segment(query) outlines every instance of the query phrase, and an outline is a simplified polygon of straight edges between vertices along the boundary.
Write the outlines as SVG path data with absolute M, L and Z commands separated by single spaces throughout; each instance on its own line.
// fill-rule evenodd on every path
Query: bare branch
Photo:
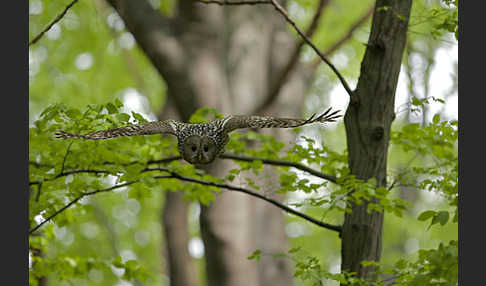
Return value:
M 45 33 L 52 28 L 52 26 L 61 20 L 67 12 L 78 0 L 74 0 L 69 4 L 68 4 L 62 12 L 47 26 L 36 36 L 29 42 L 28 46 L 30 46 L 40 40 Z
M 291 72 L 296 66 L 305 41 L 302 38 L 296 45 L 293 52 L 284 68 L 282 70 L 275 83 L 271 88 L 264 102 L 257 108 L 255 113 L 257 114 L 261 113 L 277 99 L 280 91 L 286 80 L 288 76 Z M 317 29 L 318 24 L 325 6 L 329 3 L 329 0 L 320 0 L 316 11 L 310 24 L 305 33 L 306 36 L 310 38 L 314 33 Z
M 294 21 L 290 18 L 287 11 L 275 0 L 271 0 L 272 4 L 275 8 L 286 20 L 296 31 L 302 38 L 317 54 L 332 70 L 337 76 L 344 88 L 351 98 L 353 98 L 353 93 L 347 82 L 342 75 L 332 63 L 322 53 L 302 31 L 298 27 Z
M 241 156 L 236 155 L 232 154 L 223 154 L 219 156 L 222 159 L 229 159 L 239 161 L 244 161 L 248 162 L 255 161 L 262 161 L 263 164 L 278 166 L 294 167 L 295 168 L 301 170 L 318 177 L 329 181 L 333 183 L 337 184 L 337 177 L 330 175 L 317 171 L 302 164 L 293 162 L 279 160 L 275 160 L 255 157 Z
M 309 37 L 304 34 L 296 24 L 289 16 L 287 11 L 275 0 L 270 0 L 272 5 L 285 19 L 296 31 L 299 35 L 304 41 L 306 43 L 314 50 L 321 59 L 323 61 L 328 65 L 337 76 L 344 88 L 351 98 L 354 98 L 353 93 L 347 82 L 342 75 L 337 69 L 312 42 Z M 202 0 L 195 0 L 201 3 L 209 4 L 228 5 L 228 0 L 227 2 L 215 0 L 211 0 L 211 2 Z M 240 1 L 240 5 L 244 5 L 243 1 Z M 232 1 L 230 3 L 238 3 Z M 261 4 L 267 4 L 266 2 Z
M 364 24 L 371 16 L 374 10 L 374 5 L 372 5 L 365 13 L 352 24 L 350 28 L 343 36 L 324 52 L 324 56 L 328 57 L 332 54 L 344 44 L 351 39 L 352 36 L 354 32 Z M 321 63 L 320 59 L 316 59 L 312 64 L 313 68 L 317 68 Z

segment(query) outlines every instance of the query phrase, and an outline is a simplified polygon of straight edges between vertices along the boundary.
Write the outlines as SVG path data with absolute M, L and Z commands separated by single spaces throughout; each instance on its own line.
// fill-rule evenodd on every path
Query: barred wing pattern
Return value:
M 166 133 L 174 135 L 177 135 L 177 129 L 179 124 L 181 123 L 174 120 L 164 120 L 166 121 L 150 122 L 111 129 L 98 131 L 82 135 L 80 134 L 72 134 L 64 131 L 60 131 L 56 133 L 56 138 L 60 138 L 64 139 L 69 138 L 75 138 L 95 140 L 100 140 L 114 138 L 122 136 L 148 135 L 151 134 Z
M 282 118 L 267 116 L 251 116 L 239 115 L 231 116 L 221 119 L 221 123 L 224 133 L 228 133 L 237 129 L 244 128 L 292 128 L 301 126 L 317 122 L 323 123 L 328 122 L 334 122 L 340 117 L 339 110 L 333 111 L 331 113 L 331 107 L 322 114 L 316 117 L 316 113 L 309 118 L 305 119 Z

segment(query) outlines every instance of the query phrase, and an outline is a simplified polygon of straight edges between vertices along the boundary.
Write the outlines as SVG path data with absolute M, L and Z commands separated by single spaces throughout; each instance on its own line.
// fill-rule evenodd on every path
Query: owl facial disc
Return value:
M 190 163 L 195 164 L 206 164 L 211 163 L 215 159 L 218 154 L 214 140 L 209 137 L 205 136 L 191 136 L 184 141 L 182 148 L 182 155 L 184 159 Z

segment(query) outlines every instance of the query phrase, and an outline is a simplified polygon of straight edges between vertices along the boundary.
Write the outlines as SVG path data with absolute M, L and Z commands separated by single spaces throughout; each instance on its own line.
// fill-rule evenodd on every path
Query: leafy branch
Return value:
M 336 225 L 325 223 L 293 209 L 277 201 L 251 190 L 231 185 L 207 181 L 181 175 L 166 168 L 156 167 L 158 168 L 146 168 L 142 170 L 143 172 L 152 171 L 160 171 L 168 173 L 170 175 L 159 175 L 152 177 L 155 179 L 176 179 L 187 182 L 194 183 L 201 185 L 210 186 L 233 191 L 244 193 L 261 199 L 278 207 L 288 213 L 290 213 L 319 226 L 340 233 L 341 231 L 341 227 Z M 136 179 L 124 183 L 112 186 L 108 188 L 100 189 L 94 191 L 83 193 L 55 212 L 30 230 L 29 231 L 30 235 L 43 225 L 74 204 L 84 197 L 94 195 L 100 193 L 107 192 L 140 182 L 140 179 Z M 81 173 L 87 173 L 100 172 L 100 170 L 73 170 L 70 174 Z M 108 173 L 110 172 L 106 171 L 104 172 Z
M 264 164 L 269 165 L 285 167 L 293 167 L 300 170 L 308 173 L 315 176 L 329 181 L 336 184 L 339 184 L 337 178 L 334 176 L 315 170 L 300 163 L 293 162 L 289 161 L 268 159 L 259 157 L 237 155 L 225 153 L 219 156 L 220 159 L 226 159 L 238 161 L 252 162 L 253 161 L 260 161 Z M 45 181 L 56 179 L 60 177 L 65 176 L 72 174 L 79 173 L 92 173 L 96 174 L 107 173 L 112 173 L 105 170 L 94 170 L 80 169 L 70 171 L 62 172 L 54 177 L 44 180 Z M 147 162 L 147 165 L 154 164 L 165 164 L 182 159 L 182 156 L 171 156 L 166 158 L 155 160 L 151 160 Z M 28 162 L 32 165 L 38 167 L 54 167 L 38 164 L 34 162 Z M 121 164 L 124 166 L 136 164 L 141 162 L 136 161 L 125 164 Z M 35 181 L 33 182 L 29 182 L 29 185 L 35 185 L 40 183 Z M 113 164 L 113 162 L 104 162 L 103 165 Z
M 249 162 L 256 161 L 260 161 L 264 164 L 278 166 L 289 167 L 293 167 L 302 171 L 304 171 L 315 176 L 329 181 L 338 185 L 338 181 L 336 177 L 328 174 L 323 173 L 308 167 L 300 163 L 293 162 L 280 160 L 275 160 L 256 157 L 245 156 L 241 156 L 232 154 L 223 154 L 219 156 L 222 159 L 229 159 L 239 161 L 244 161 Z

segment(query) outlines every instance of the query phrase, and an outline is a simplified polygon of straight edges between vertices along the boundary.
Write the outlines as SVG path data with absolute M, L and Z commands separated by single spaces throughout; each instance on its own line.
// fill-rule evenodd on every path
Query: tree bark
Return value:
M 375 7 L 370 36 L 361 66 L 361 71 L 357 87 L 354 92 L 344 118 L 349 156 L 348 162 L 351 173 L 361 180 L 376 179 L 377 187 L 386 186 L 387 153 L 388 149 L 391 124 L 395 116 L 394 110 L 395 94 L 404 49 L 412 0 L 377 0 Z M 361 261 L 366 260 L 379 261 L 381 253 L 381 238 L 383 222 L 383 213 L 373 212 L 369 214 L 367 210 L 368 202 L 361 204 L 351 204 L 352 213 L 346 213 L 342 235 L 342 270 L 355 272 L 361 277 L 371 277 L 373 267 L 361 267 Z M 376 203 L 376 198 L 371 200 Z

